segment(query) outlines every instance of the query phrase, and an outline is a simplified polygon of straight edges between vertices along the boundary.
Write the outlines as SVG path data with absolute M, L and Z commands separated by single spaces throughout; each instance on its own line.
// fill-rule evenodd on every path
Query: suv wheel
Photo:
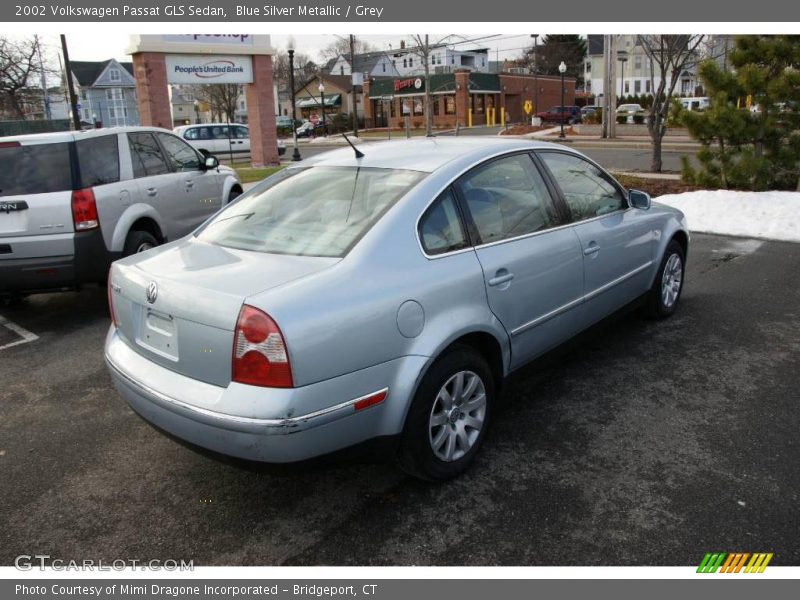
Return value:
M 399 460 L 401 468 L 410 474 L 426 480 L 443 481 L 459 475 L 469 467 L 483 442 L 495 396 L 495 383 L 490 369 L 484 358 L 469 346 L 457 346 L 437 360 L 424 376 L 412 402 L 401 439 Z
M 127 235 L 122 255 L 127 256 L 145 251 L 158 246 L 158 242 L 154 236 L 146 231 L 132 230 Z

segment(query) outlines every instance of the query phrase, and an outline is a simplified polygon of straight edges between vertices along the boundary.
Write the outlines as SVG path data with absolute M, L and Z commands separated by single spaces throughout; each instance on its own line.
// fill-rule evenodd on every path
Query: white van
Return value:
M 241 124 L 215 123 L 207 123 L 181 126 L 174 129 L 175 133 L 206 156 L 214 155 L 223 158 L 229 157 L 236 158 L 250 156 L 250 139 L 248 126 Z M 285 147 L 282 141 L 278 140 L 278 156 L 285 154 Z
M 710 102 L 708 97 L 689 97 L 685 98 L 680 98 L 680 102 L 683 108 L 690 111 L 700 111 L 708 109 L 710 106 Z

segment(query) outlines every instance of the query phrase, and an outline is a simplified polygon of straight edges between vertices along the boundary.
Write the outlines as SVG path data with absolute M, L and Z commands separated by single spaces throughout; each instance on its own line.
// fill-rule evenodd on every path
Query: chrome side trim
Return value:
M 174 413 L 208 425 L 234 431 L 253 434 L 268 435 L 290 434 L 309 429 L 355 414 L 351 409 L 355 403 L 373 395 L 386 392 L 388 397 L 388 387 L 370 393 L 305 415 L 275 419 L 262 419 L 230 415 L 194 406 L 160 392 L 132 378 L 106 357 L 106 362 L 111 370 L 132 390 L 157 405 Z
M 579 297 L 553 310 L 514 329 L 510 332 L 513 337 L 527 330 L 543 323 L 576 306 L 584 301 L 584 297 Z
M 514 336 L 524 332 L 553 318 L 582 303 L 591 299 L 634 276 L 651 266 L 653 261 L 648 262 L 588 293 L 567 303 L 516 328 L 509 333 Z
M 647 262 L 627 273 L 597 288 L 584 296 L 584 300 L 589 300 L 615 286 L 638 274 L 652 265 L 653 261 L 652 260 Z

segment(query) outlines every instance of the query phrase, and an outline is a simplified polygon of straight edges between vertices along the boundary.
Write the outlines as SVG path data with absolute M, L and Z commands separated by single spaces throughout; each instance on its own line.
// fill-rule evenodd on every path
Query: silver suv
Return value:
M 86 283 L 103 283 L 112 260 L 148 249 L 187 234 L 220 208 L 242 192 L 242 186 L 235 172 L 212 157 L 205 157 L 169 131 L 156 128 L 127 127 L 85 131 L 39 134 L 0 138 L 0 296 L 22 295 L 34 292 L 77 288 Z

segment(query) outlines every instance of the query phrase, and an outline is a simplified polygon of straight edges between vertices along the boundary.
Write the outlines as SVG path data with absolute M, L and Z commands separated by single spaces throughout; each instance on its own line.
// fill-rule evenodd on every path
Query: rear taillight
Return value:
M 97 228 L 99 224 L 97 209 L 94 194 L 92 188 L 88 188 L 81 190 L 73 190 L 71 202 L 74 227 L 76 231 L 84 231 Z
M 109 269 L 107 280 L 107 289 L 108 305 L 110 317 L 113 325 L 116 326 L 117 324 L 114 308 L 113 301 L 113 292 L 111 276 L 111 269 Z
M 288 388 L 293 387 L 293 382 L 288 352 L 282 333 L 275 322 L 264 312 L 248 305 L 243 305 L 238 317 L 234 338 L 232 365 L 232 380 L 239 383 L 265 387 Z

